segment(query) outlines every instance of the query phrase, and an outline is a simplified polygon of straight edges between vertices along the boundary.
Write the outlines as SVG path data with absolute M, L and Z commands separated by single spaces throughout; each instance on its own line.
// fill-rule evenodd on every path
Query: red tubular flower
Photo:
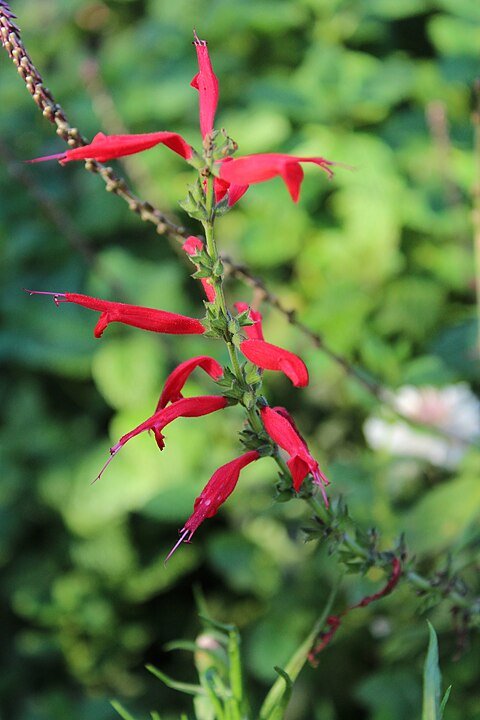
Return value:
M 180 531 L 180 538 L 167 556 L 166 563 L 182 542 L 190 542 L 193 535 L 203 521 L 207 518 L 213 517 L 235 488 L 241 471 L 244 467 L 260 457 L 258 451 L 252 450 L 218 468 L 207 483 L 199 497 L 194 501 L 194 511 Z
M 218 80 L 214 73 L 209 55 L 207 42 L 199 39 L 194 30 L 194 45 L 196 49 L 199 71 L 194 77 L 191 82 L 191 86 L 199 91 L 199 105 L 200 125 L 201 133 L 203 138 L 213 130 L 215 115 L 218 102 L 219 92 L 219 87 Z
M 247 303 L 242 302 L 238 302 L 233 305 L 240 314 L 249 310 L 249 317 L 253 322 L 255 324 L 248 326 L 244 326 L 243 329 L 249 339 L 264 340 L 262 324 L 262 314 L 250 307 Z
M 91 143 L 87 145 L 52 155 L 38 158 L 27 162 L 34 163 L 57 159 L 61 165 L 78 160 L 95 160 L 102 163 L 114 159 L 137 153 L 151 148 L 159 144 L 163 144 L 188 161 L 193 155 L 193 148 L 177 133 L 165 131 L 159 131 L 145 134 L 107 135 L 100 133 L 96 134 Z
M 208 356 L 198 356 L 185 361 L 176 367 L 166 380 L 163 390 L 156 408 L 156 412 L 165 407 L 169 402 L 174 403 L 183 398 L 181 391 L 188 378 L 195 368 L 200 367 L 211 377 L 217 381 L 223 374 L 223 368 L 217 361 Z
M 182 246 L 182 248 L 189 256 L 195 255 L 199 251 L 203 249 L 203 244 L 199 237 L 193 236 L 189 236 Z M 205 292 L 208 302 L 214 302 L 216 297 L 216 292 L 214 287 L 210 283 L 209 278 L 201 278 L 201 283 Z
M 286 462 L 292 475 L 294 490 L 298 492 L 306 476 L 311 473 L 315 483 L 320 487 L 325 503 L 328 507 L 328 500 L 325 493 L 324 486 L 329 486 L 329 481 L 320 469 L 317 461 L 312 457 L 304 440 L 298 431 L 293 420 L 285 409 L 280 407 L 271 408 L 267 406 L 261 409 L 261 416 L 265 428 L 272 440 L 289 454 L 291 458 Z
M 220 177 L 215 177 L 214 182 L 215 202 L 220 202 L 228 192 L 228 207 L 231 207 L 247 192 L 249 185 L 239 185 L 228 182 Z M 221 161 L 222 165 L 233 161 L 233 157 L 228 157 Z
M 303 387 L 307 385 L 309 381 L 308 371 L 303 361 L 295 354 L 269 343 L 259 339 L 247 339 L 240 343 L 240 349 L 249 361 L 261 368 L 269 370 L 281 371 L 290 379 L 294 386 L 299 387 Z
M 321 157 L 305 157 L 276 153 L 269 154 L 256 154 L 233 159 L 229 162 L 222 162 L 219 171 L 219 179 L 235 185 L 246 186 L 268 180 L 278 175 L 282 177 L 294 202 L 298 202 L 300 188 L 304 175 L 300 163 L 313 163 L 321 167 L 330 178 L 334 175 L 330 167 L 338 164 Z
M 110 450 L 110 456 L 100 471 L 95 480 L 99 479 L 113 458 L 129 440 L 145 431 L 153 430 L 157 444 L 161 451 L 164 446 L 162 431 L 170 422 L 180 417 L 198 417 L 206 415 L 225 408 L 228 404 L 227 399 L 221 396 L 199 396 L 197 397 L 180 399 L 165 408 L 160 409 L 135 428 L 124 435 L 120 439 Z
M 63 302 L 71 302 L 102 313 L 94 330 L 95 337 L 100 338 L 107 326 L 113 322 L 118 322 L 150 331 L 168 334 L 203 334 L 206 330 L 199 320 L 178 314 L 165 311 L 103 300 L 76 293 L 58 293 L 27 290 L 30 294 L 51 295 L 57 305 Z

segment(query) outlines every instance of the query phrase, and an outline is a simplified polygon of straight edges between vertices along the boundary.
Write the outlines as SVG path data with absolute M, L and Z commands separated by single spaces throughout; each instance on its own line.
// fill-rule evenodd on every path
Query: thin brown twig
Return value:
M 356 368 L 352 363 L 329 347 L 322 335 L 312 330 L 297 318 L 296 310 L 285 307 L 278 297 L 269 290 L 265 282 L 254 274 L 246 265 L 235 262 L 229 255 L 222 254 L 222 258 L 228 273 L 262 295 L 266 303 L 274 308 L 293 326 L 310 339 L 312 343 L 343 369 L 345 373 L 364 387 L 369 394 L 389 407 L 396 416 L 414 427 L 426 427 L 436 435 L 461 442 L 467 446 L 477 444 L 459 437 L 453 433 L 425 423 L 414 421 L 396 409 L 392 400 L 392 391 L 382 384 Z M 79 130 L 70 124 L 63 109 L 50 92 L 24 46 L 19 29 L 14 22 L 15 17 L 6 0 L 0 0 L 0 41 L 15 65 L 35 103 L 50 122 L 55 125 L 57 134 L 72 148 L 88 145 L 88 140 L 80 134 Z M 105 184 L 106 190 L 115 194 L 127 203 L 130 210 L 134 212 L 144 221 L 153 224 L 158 234 L 181 243 L 189 236 L 188 230 L 165 215 L 162 211 L 135 195 L 125 180 L 114 172 L 112 168 L 93 160 L 86 160 L 85 169 L 99 175 Z

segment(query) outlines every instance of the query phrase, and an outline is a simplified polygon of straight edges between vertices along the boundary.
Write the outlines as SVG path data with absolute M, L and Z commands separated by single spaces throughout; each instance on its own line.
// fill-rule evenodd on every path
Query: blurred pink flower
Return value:
M 374 449 L 388 452 L 394 455 L 426 460 L 436 466 L 453 469 L 459 464 L 465 453 L 469 443 L 480 440 L 480 403 L 465 382 L 439 388 L 428 386 L 421 387 L 405 386 L 389 396 L 389 400 L 398 412 L 425 427 L 418 429 L 399 419 L 390 420 L 377 415 L 369 417 L 364 424 L 364 434 L 369 445 Z M 428 425 L 433 430 L 438 429 L 450 437 L 442 436 L 428 431 Z

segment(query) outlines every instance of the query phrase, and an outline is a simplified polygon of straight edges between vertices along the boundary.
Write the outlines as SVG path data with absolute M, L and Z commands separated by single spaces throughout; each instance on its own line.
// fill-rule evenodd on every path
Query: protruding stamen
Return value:
M 66 152 L 62 152 L 55 154 L 51 155 L 24 161 L 24 162 L 28 164 L 32 164 L 40 162 L 50 161 L 51 160 L 57 160 L 55 159 L 61 160 L 65 159 L 67 156 Z
M 111 455 L 110 456 L 104 464 L 99 473 L 94 479 L 90 484 L 94 484 L 97 480 L 99 480 L 108 466 L 120 449 L 121 445 L 120 447 L 114 446 L 114 448 L 111 448 L 110 451 Z
M 165 567 L 168 561 L 182 543 L 185 542 L 189 543 L 193 534 L 189 529 L 182 528 L 180 536 L 178 540 L 170 551 L 166 557 L 164 561 L 164 565 Z
M 52 292 L 48 291 L 39 291 L 31 290 L 24 288 L 25 291 L 30 295 L 43 295 L 52 296 L 55 303 L 58 307 L 60 303 L 68 301 L 65 293 Z
M 313 473 L 314 482 L 320 489 L 325 505 L 328 510 L 329 506 L 329 502 L 328 497 L 326 493 L 325 486 L 327 486 L 331 483 L 321 471 L 316 471 L 318 472 Z
M 207 42 L 205 40 L 201 40 L 198 36 L 195 28 L 193 29 L 194 39 L 193 44 L 203 46 L 207 46 Z

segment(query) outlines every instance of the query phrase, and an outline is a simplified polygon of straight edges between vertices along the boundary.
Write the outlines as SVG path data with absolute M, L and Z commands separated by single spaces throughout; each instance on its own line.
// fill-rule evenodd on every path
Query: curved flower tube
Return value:
M 177 401 L 168 406 L 157 411 L 150 417 L 135 428 L 124 435 L 120 439 L 110 450 L 110 456 L 95 479 L 95 481 L 99 479 L 114 457 L 129 440 L 145 431 L 153 430 L 157 444 L 161 451 L 164 447 L 164 437 L 161 431 L 171 422 L 180 417 L 198 417 L 206 415 L 225 408 L 228 404 L 228 400 L 221 396 L 199 396 L 191 398 L 184 398 Z
M 118 322 L 149 331 L 170 334 L 203 334 L 206 330 L 199 320 L 171 312 L 99 299 L 76 293 L 60 293 L 26 290 L 31 295 L 52 295 L 57 306 L 63 302 L 71 302 L 102 313 L 94 329 L 94 336 L 100 338 L 108 325 L 113 322 Z
M 276 444 L 289 454 L 291 458 L 286 462 L 292 475 L 293 487 L 297 493 L 300 489 L 303 481 L 310 472 L 315 483 L 320 487 L 325 504 L 328 506 L 328 500 L 324 488 L 329 485 L 329 481 L 320 469 L 318 463 L 312 456 L 309 451 L 306 443 L 298 431 L 293 420 L 285 408 L 277 407 L 271 408 L 267 406 L 261 409 L 261 415 L 264 426 L 268 434 Z
M 244 467 L 260 457 L 259 453 L 255 450 L 251 450 L 239 457 L 227 463 L 216 470 L 194 503 L 194 511 L 180 531 L 180 536 L 177 542 L 167 556 L 165 561 L 166 563 L 179 546 L 184 542 L 189 543 L 197 529 L 206 518 L 213 517 L 235 488 L 241 471 Z
M 215 115 L 217 107 L 219 95 L 219 85 L 217 77 L 214 73 L 209 55 L 207 42 L 199 39 L 194 29 L 194 44 L 197 55 L 199 70 L 190 83 L 192 87 L 198 90 L 199 94 L 199 114 L 202 138 L 213 131 Z
M 197 367 L 201 367 L 207 374 L 215 380 L 218 380 L 223 374 L 223 367 L 215 360 L 208 356 L 198 356 L 185 361 L 176 367 L 168 377 L 166 381 L 161 395 L 156 408 L 156 412 L 166 407 L 169 402 L 172 403 L 178 402 L 183 397 L 181 391 L 185 383 L 190 375 Z
M 197 252 L 202 250 L 204 246 L 200 238 L 193 236 L 189 236 L 182 246 L 182 249 L 190 256 L 195 255 Z M 216 298 L 216 292 L 214 287 L 210 283 L 209 278 L 200 278 L 201 283 L 208 301 L 209 302 L 214 302 Z M 196 265 L 198 271 L 199 267 L 200 266 Z
M 256 154 L 235 158 L 228 162 L 222 162 L 218 174 L 220 179 L 230 184 L 244 186 L 269 180 L 276 176 L 281 176 L 294 202 L 298 202 L 301 184 L 303 180 L 304 173 L 300 163 L 313 163 L 322 168 L 330 178 L 334 175 L 331 167 L 337 164 L 322 157 L 308 157 L 296 156 L 278 153 L 271 153 L 267 154 Z
M 278 371 L 282 372 L 290 379 L 294 386 L 301 387 L 308 385 L 309 379 L 308 371 L 304 362 L 298 356 L 291 352 L 272 344 L 259 339 L 247 339 L 240 343 L 240 349 L 250 362 L 263 369 Z
M 144 134 L 106 135 L 102 133 L 97 133 L 90 144 L 72 149 L 56 154 L 42 157 L 27 161 L 31 163 L 41 162 L 58 159 L 60 164 L 64 165 L 72 161 L 85 160 L 93 160 L 103 162 L 137 153 L 151 148 L 159 144 L 163 144 L 186 160 L 192 159 L 194 149 L 177 133 L 166 131 L 161 131 Z

